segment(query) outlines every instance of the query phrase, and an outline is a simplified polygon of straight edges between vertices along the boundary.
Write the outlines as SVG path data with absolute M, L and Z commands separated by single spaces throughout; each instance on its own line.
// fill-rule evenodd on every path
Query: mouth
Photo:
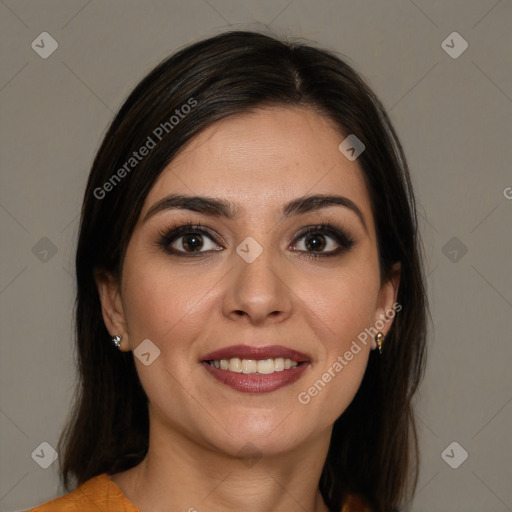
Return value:
M 264 393 L 274 391 L 297 381 L 309 367 L 311 362 L 308 356 L 300 352 L 279 345 L 258 347 L 243 345 L 237 345 L 214 351 L 202 357 L 201 362 L 204 368 L 218 381 L 238 391 L 252 393 Z

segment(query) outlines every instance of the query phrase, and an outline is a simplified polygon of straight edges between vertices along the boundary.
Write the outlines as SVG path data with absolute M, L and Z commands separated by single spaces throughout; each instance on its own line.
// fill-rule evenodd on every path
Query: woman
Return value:
M 76 260 L 77 286 L 76 318 L 80 381 L 75 407 L 58 446 L 65 489 L 79 488 L 33 511 L 105 510 L 312 511 L 398 510 L 410 497 L 416 483 L 417 443 L 411 401 L 424 369 L 426 303 L 413 192 L 403 151 L 382 105 L 357 73 L 333 53 L 251 32 L 230 32 L 193 44 L 165 60 L 136 87 L 115 118 L 95 158 L 84 199 Z

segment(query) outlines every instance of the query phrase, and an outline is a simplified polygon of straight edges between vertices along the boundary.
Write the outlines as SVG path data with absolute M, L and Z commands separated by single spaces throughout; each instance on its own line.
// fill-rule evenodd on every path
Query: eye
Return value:
M 345 232 L 327 223 L 323 223 L 319 225 L 309 227 L 299 235 L 294 245 L 294 250 L 304 252 L 305 256 L 314 258 L 321 257 L 328 257 L 338 255 L 349 250 L 355 243 L 353 239 Z M 304 241 L 297 244 L 297 240 L 304 240 Z
M 219 251 L 224 249 L 219 240 L 219 236 L 209 229 L 200 224 L 194 225 L 190 222 L 186 225 L 168 228 L 160 233 L 156 244 L 169 254 L 181 257 L 199 257 L 213 251 Z M 356 242 L 345 232 L 327 223 L 323 223 L 318 225 L 309 227 L 302 231 L 295 240 L 292 250 L 300 253 L 306 257 L 316 258 L 321 257 L 332 257 L 348 251 Z
M 222 250 L 223 247 L 218 244 L 215 235 L 205 228 L 200 225 L 192 225 L 190 222 L 189 224 L 166 230 L 160 233 L 158 245 L 163 248 L 166 252 L 180 256 L 190 256 L 194 257 L 206 252 L 213 251 Z

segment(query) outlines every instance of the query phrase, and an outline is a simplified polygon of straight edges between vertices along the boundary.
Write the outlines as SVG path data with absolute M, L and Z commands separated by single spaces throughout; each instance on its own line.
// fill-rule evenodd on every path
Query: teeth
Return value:
M 274 360 L 272 359 L 267 359 L 265 360 L 261 360 L 257 362 L 257 370 L 259 374 L 270 374 L 274 372 L 275 371 L 275 367 Z
M 257 371 L 258 363 L 259 362 L 255 360 L 243 359 L 242 362 L 242 373 L 246 374 L 250 374 L 258 372 Z
M 228 367 L 230 371 L 238 373 L 242 373 L 242 363 L 241 359 L 237 358 L 233 358 L 229 360 L 229 362 L 225 360 L 222 360 L 228 363 Z
M 210 365 L 223 370 L 227 370 L 238 373 L 251 374 L 269 374 L 298 367 L 298 363 L 289 359 L 281 358 L 257 360 L 233 358 L 229 360 L 223 359 L 219 361 L 209 361 Z

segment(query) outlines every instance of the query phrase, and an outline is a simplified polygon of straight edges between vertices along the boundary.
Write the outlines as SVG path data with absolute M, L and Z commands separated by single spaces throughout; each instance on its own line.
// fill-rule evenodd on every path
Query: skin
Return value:
M 133 350 L 147 338 L 162 352 L 148 367 L 135 358 L 140 379 L 149 398 L 150 450 L 142 463 L 130 470 L 112 475 L 112 479 L 141 511 L 195 510 L 222 511 L 297 511 L 328 511 L 317 488 L 329 444 L 333 423 L 351 402 L 362 380 L 371 348 L 375 350 L 375 342 L 360 344 L 361 350 L 306 406 L 296 398 L 320 378 L 348 350 L 357 336 L 394 306 L 399 282 L 399 264 L 389 282 L 380 282 L 376 236 L 368 193 L 358 163 L 345 158 L 337 148 L 344 137 L 331 122 L 310 109 L 270 107 L 221 120 L 195 137 L 164 170 L 150 192 L 126 252 L 121 283 L 109 274 L 97 272 L 96 279 L 102 303 L 104 320 L 110 333 L 123 335 L 121 350 Z M 214 350 L 239 343 L 259 346 L 277 344 L 305 352 L 312 363 L 299 381 L 271 393 L 240 393 L 214 379 L 202 366 L 200 357 Z M 180 209 L 162 211 L 142 222 L 150 207 L 172 192 L 231 200 L 241 209 L 239 219 L 220 218 Z M 157 244 L 160 231 L 190 222 L 206 226 L 219 235 L 222 245 L 202 234 L 203 254 L 199 258 L 172 256 Z M 341 255 L 307 259 L 312 234 L 298 239 L 300 229 L 326 221 L 349 234 L 356 243 Z M 282 219 L 283 204 L 298 197 L 315 194 L 337 194 L 349 198 L 361 210 L 366 227 L 352 210 L 338 205 Z M 250 235 L 264 249 L 259 258 L 248 264 L 235 250 Z M 324 234 L 322 252 L 334 251 L 340 244 L 328 234 Z M 183 235 L 172 243 L 177 250 L 186 251 Z M 392 319 L 381 330 L 388 333 Z

